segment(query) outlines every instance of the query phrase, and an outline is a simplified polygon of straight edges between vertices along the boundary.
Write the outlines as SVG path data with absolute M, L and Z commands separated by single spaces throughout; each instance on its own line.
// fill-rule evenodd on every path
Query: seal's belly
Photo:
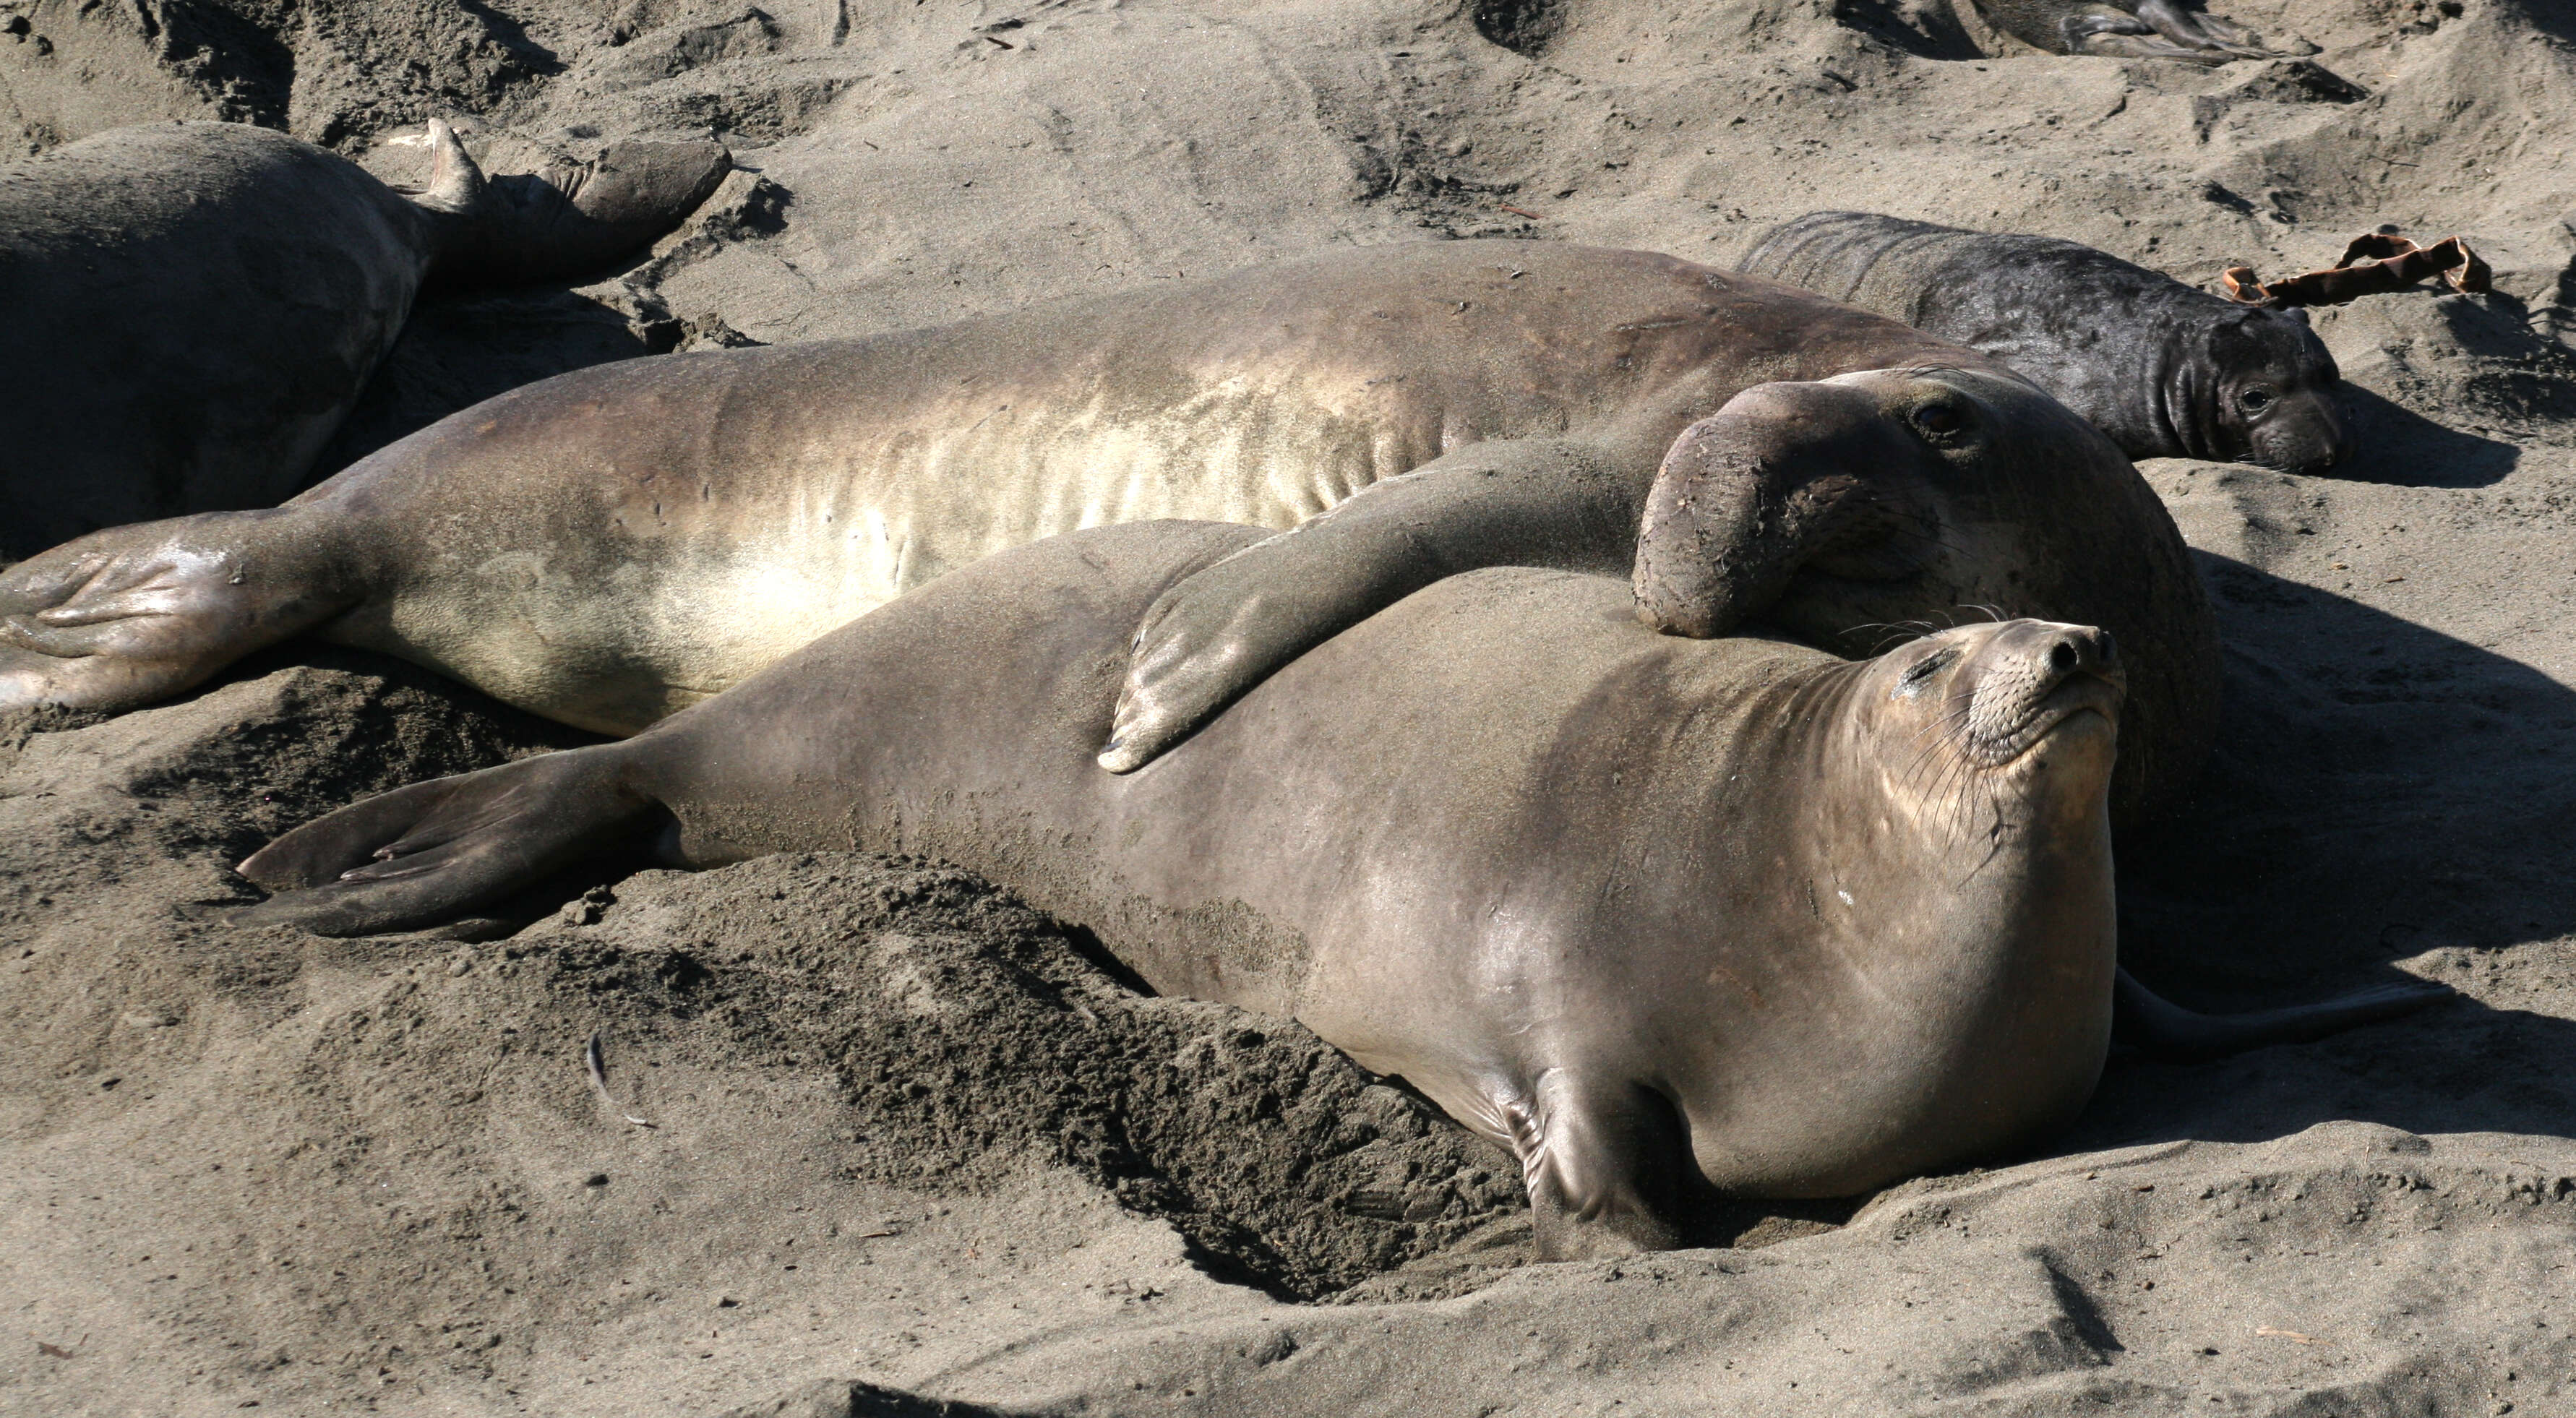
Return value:
M 630 479 L 581 546 L 560 535 L 502 545 L 432 595 L 404 597 L 385 648 L 439 666 L 520 707 L 586 728 L 627 734 L 720 692 L 837 627 L 936 577 L 1015 546 L 1095 526 L 1179 517 L 1286 529 L 1490 429 L 1444 427 L 1441 418 L 1341 413 L 1330 396 L 1286 378 L 1265 385 L 1246 378 L 1142 411 L 1104 401 L 933 408 L 894 428 L 825 428 L 808 437 L 726 447 L 706 469 Z
M 1088 527 L 1167 518 L 1220 521 L 1285 529 L 1337 505 L 1369 484 L 1439 456 L 1442 433 L 1340 411 L 1322 391 L 1247 376 L 1146 412 L 1096 399 L 1069 408 L 997 406 L 958 410 L 942 434 L 886 438 L 842 472 L 795 479 L 802 494 L 781 530 L 817 564 L 840 575 L 839 604 L 864 609 L 956 568 L 1017 545 Z

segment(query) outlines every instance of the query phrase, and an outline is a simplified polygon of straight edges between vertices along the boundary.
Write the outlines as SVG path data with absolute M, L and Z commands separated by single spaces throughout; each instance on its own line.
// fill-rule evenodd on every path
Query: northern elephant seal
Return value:
M 445 920 L 580 854 L 666 826 L 676 861 L 701 867 L 781 850 L 862 849 L 934 855 L 983 873 L 1098 935 L 1156 990 L 1294 1016 L 1374 1072 L 1398 1074 L 1522 1161 L 1549 1256 L 1672 1245 L 1698 1193 L 1838 1197 L 1984 1153 L 2069 1118 L 2091 1092 L 2111 1030 L 2114 933 L 2106 797 L 2121 690 L 2108 639 L 2092 629 L 2027 622 L 1963 626 L 1862 664 L 1768 637 L 1677 640 L 1638 624 L 1623 580 L 1524 568 L 1491 568 L 1431 586 L 1295 662 L 1162 762 L 1124 778 L 1094 768 L 1136 617 L 1164 586 L 1260 533 L 1200 523 L 1154 523 L 1059 537 L 951 574 L 633 739 L 395 791 L 297 829 L 241 867 L 280 895 L 253 916 L 347 933 Z
M 2173 60 L 2216 65 L 2244 58 L 2265 59 L 2285 56 L 2265 46 L 2259 35 L 2180 0 L 1974 0 L 1977 9 L 1998 29 L 2035 48 L 2058 54 Z
M 1256 529 L 1166 522 L 1093 530 L 1012 551 L 928 585 L 634 738 L 396 790 L 297 828 L 240 867 L 278 895 L 248 914 L 343 935 L 453 919 L 594 851 L 652 838 L 675 863 L 705 866 L 780 850 L 867 849 L 929 854 L 968 866 L 1086 927 L 1156 989 L 1298 1017 L 1371 1070 L 1399 1074 L 1521 1159 L 1547 1254 L 1674 1244 L 1691 1201 L 1711 1189 L 1762 1196 L 1843 1196 L 2008 1145 L 2069 1116 L 2090 1093 L 2115 1021 L 2174 1027 L 2200 1047 L 2225 1040 L 2229 1022 L 2179 1011 L 2116 976 L 2107 795 L 2122 691 L 2113 642 L 2092 628 L 2023 621 L 1951 628 L 1858 664 L 1769 636 L 1680 640 L 1638 623 L 1624 578 L 1495 567 L 1434 583 L 1296 660 L 1192 739 L 1133 776 L 1099 774 L 1090 759 L 1112 711 L 1135 617 L 1167 587 L 1261 536 Z M 2310 1035 L 2424 1003 L 2419 993 L 2262 1016 L 2260 1043 Z
M 2194 288 L 2079 243 L 2034 235 L 1982 233 L 1871 213 L 1823 210 L 1764 232 L 1740 264 L 1742 269 L 1881 313 L 2005 361 L 2106 432 L 2131 458 L 2174 457 L 2256 463 L 2302 473 L 2320 472 L 2348 456 L 2354 447 L 2340 408 L 2340 370 L 2302 313 L 2250 307 Z
M 1160 606 L 1120 717 L 1121 752 L 1143 757 L 1293 655 L 1441 573 L 1507 561 L 1627 572 L 1649 492 L 1667 461 L 1694 477 L 1693 547 L 1727 563 L 1686 608 L 1691 633 L 1715 633 L 1760 614 L 1846 651 L 1869 651 L 1899 623 L 1954 620 L 1968 603 L 2106 626 L 2139 653 L 2122 784 L 2131 800 L 2193 771 L 2215 722 L 2216 651 L 2211 616 L 2178 534 L 2153 493 L 2102 435 L 1987 357 L 1800 290 L 1645 253 L 1519 242 L 1443 242 L 1332 253 L 1204 281 L 1163 284 L 960 324 L 861 339 L 622 362 L 564 375 L 497 397 L 378 452 L 280 509 L 117 530 L 58 549 L 0 577 L 0 706 L 48 700 L 114 708 L 185 689 L 249 650 L 299 632 L 395 653 L 562 722 L 627 734 L 729 685 L 912 586 L 1001 549 L 1088 525 L 1182 515 L 1305 530 L 1228 561 Z
M 294 493 L 400 330 L 423 280 L 536 280 L 589 268 L 677 221 L 722 178 L 724 150 L 712 144 L 627 145 L 601 164 L 487 182 L 444 123 L 431 125 L 437 160 L 431 188 L 413 201 L 338 155 L 277 132 L 235 123 L 169 122 L 107 131 L 0 170 L 0 304 L 12 331 L 0 345 L 0 377 L 12 399 L 6 439 L 0 439 L 0 560 L 22 557 L 95 528 L 199 510 L 264 506 Z

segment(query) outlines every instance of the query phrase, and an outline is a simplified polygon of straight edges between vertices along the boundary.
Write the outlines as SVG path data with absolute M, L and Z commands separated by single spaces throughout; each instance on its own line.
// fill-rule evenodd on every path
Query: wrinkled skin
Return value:
M 2252 462 L 2300 473 L 2321 473 L 2352 453 L 2337 366 L 2301 312 L 2260 309 L 2229 301 L 2077 243 L 2029 235 L 1978 233 L 1870 213 L 1826 211 L 1797 218 L 1757 238 L 1741 267 L 1883 314 L 2000 359 L 2103 430 L 2129 456 Z
M 2093 1088 L 2119 1005 L 2197 1021 L 2116 976 L 2107 793 L 2122 702 L 2120 653 L 2098 629 L 2025 621 L 1961 626 L 1856 664 L 1768 636 L 1687 641 L 1637 623 L 1623 579 L 1504 567 L 1441 580 L 1300 658 L 1201 734 L 1134 776 L 1099 774 L 1089 759 L 1110 714 L 1129 626 L 1158 592 L 1260 535 L 1243 527 L 1157 523 L 1084 532 L 1013 551 L 935 582 L 633 739 L 399 789 L 298 828 L 241 866 L 278 895 L 248 916 L 341 934 L 427 925 L 484 907 L 588 852 L 651 839 L 678 865 L 707 866 L 783 850 L 860 849 L 932 854 L 970 867 L 1097 936 L 1156 990 L 1297 1017 L 1369 1069 L 1401 1076 L 1522 1161 L 1544 1255 L 1568 1258 L 1676 1245 L 1709 1195 L 1844 1196 L 2011 1146 L 2070 1118 Z M 2320 1031 L 2364 1017 L 2327 1006 L 2300 1023 Z

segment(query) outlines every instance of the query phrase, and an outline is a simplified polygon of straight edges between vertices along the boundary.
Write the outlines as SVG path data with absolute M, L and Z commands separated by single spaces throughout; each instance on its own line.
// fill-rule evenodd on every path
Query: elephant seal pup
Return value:
M 297 828 L 240 868 L 278 895 L 243 914 L 338 935 L 419 926 L 475 910 L 590 853 L 652 839 L 675 864 L 707 866 L 781 850 L 865 849 L 934 855 L 963 864 L 1088 927 L 1157 990 L 1297 1017 L 1371 1070 L 1404 1075 L 1456 1118 L 1520 1156 L 1548 1255 L 1673 1244 L 1691 1202 L 1711 1189 L 1783 1198 L 1846 1195 L 2012 1144 L 2069 1116 L 2091 1091 L 2109 1033 L 2198 1054 L 2306 1038 L 2420 1007 L 2446 991 L 2388 991 L 2237 1019 L 2180 1011 L 2116 971 L 2106 799 L 2123 678 L 2110 637 L 2090 628 L 2018 620 L 1945 630 L 1859 664 L 1772 637 L 1680 640 L 1637 623 L 1620 578 L 1494 567 L 1430 585 L 1287 666 L 1200 734 L 1134 776 L 1101 775 L 1089 759 L 1111 712 L 1134 619 L 1163 589 L 1262 535 L 1257 529 L 1163 521 L 1079 533 L 1009 552 L 926 586 L 632 739 L 398 789 Z
M 1675 1245 L 1691 1203 L 1709 1190 L 1774 1197 L 1844 1196 L 1993 1151 L 2070 1118 L 2093 1089 L 2113 1023 L 2114 923 L 2106 797 L 2122 690 L 2109 638 L 2089 628 L 2024 621 L 1950 629 L 1861 664 L 1769 637 L 1678 640 L 1638 624 L 1622 580 L 1524 568 L 1487 569 L 1431 586 L 1303 657 L 1144 773 L 1117 778 L 1094 767 L 1136 617 L 1165 586 L 1261 533 L 1206 523 L 1148 523 L 1059 537 L 950 574 L 633 739 L 400 789 L 300 827 L 244 863 L 243 875 L 283 893 L 249 914 L 341 935 L 450 919 L 589 850 L 662 830 L 678 863 L 705 866 L 786 850 L 859 849 L 935 855 L 984 874 L 1098 936 L 1156 990 L 1296 1017 L 1373 1072 L 1399 1074 L 1521 1160 L 1548 1257 Z
M 58 549 L 0 577 L 0 706 L 44 700 L 116 708 L 185 689 L 245 652 L 299 631 L 407 657 L 544 716 L 625 734 L 718 691 L 914 585 L 1005 548 L 1088 525 L 1181 515 L 1300 530 L 1178 587 L 1154 614 L 1111 752 L 1141 761 L 1276 666 L 1441 574 L 1504 562 L 1627 573 L 1650 491 L 1667 462 L 1692 478 L 1684 558 L 1715 563 L 1704 579 L 1667 559 L 1656 611 L 1688 634 L 1720 634 L 1757 615 L 1845 653 L 1869 653 L 1901 622 L 1947 623 L 1973 605 L 2105 626 L 2138 653 L 2122 782 L 2130 800 L 2193 771 L 2214 724 L 2216 657 L 2211 615 L 2172 522 L 2142 478 L 2098 432 L 1989 358 L 1793 288 L 1644 253 L 1522 242 L 1442 242 L 1331 253 L 1206 281 L 1157 285 L 989 319 L 862 339 L 631 361 L 575 372 L 500 396 L 384 449 L 280 509 L 122 529 Z
M 98 528 L 191 511 L 268 505 L 294 492 L 399 332 L 424 277 L 527 280 L 581 270 L 677 221 L 721 179 L 725 155 L 716 145 L 641 145 L 615 170 L 556 173 L 573 191 L 536 178 L 485 180 L 444 123 L 432 124 L 437 169 L 429 191 L 412 201 L 338 155 L 279 133 L 236 123 L 172 122 L 109 130 L 0 171 L 0 304 L 19 333 L 0 347 L 0 378 L 11 393 L 8 433 L 0 442 L 0 562 Z
M 2257 463 L 2302 473 L 2320 472 L 2347 457 L 2354 447 L 2339 406 L 2340 371 L 2302 315 L 2226 300 L 2074 242 L 2032 235 L 1979 233 L 1871 213 L 1824 211 L 1783 223 L 1758 238 L 1740 268 L 1875 311 L 2001 359 L 2102 429 L 2132 458 L 2173 457 Z
M 2289 57 L 2287 53 L 2265 48 L 2260 37 L 2226 20 L 2174 0 L 1974 0 L 1977 7 L 1995 27 L 2033 47 L 2055 54 L 2160 59 L 2216 65 L 2242 58 L 2263 59 Z

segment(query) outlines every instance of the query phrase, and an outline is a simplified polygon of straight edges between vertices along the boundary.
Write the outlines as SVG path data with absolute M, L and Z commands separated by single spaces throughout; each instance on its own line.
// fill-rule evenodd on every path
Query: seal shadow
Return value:
M 2395 961 L 2471 993 L 2418 1014 L 2320 1042 L 2188 1067 L 2118 1057 L 2083 1120 L 2051 1150 L 2174 1137 L 2250 1140 L 2284 1135 L 2321 1121 L 2358 1118 L 2415 1132 L 2485 1130 L 2576 1136 L 2576 1081 L 2562 1065 L 2576 1047 L 2576 1021 L 2512 1007 L 2515 992 L 2576 977 L 2576 883 L 2564 866 L 2576 852 L 2576 694 L 2531 666 L 2339 596 L 2198 550 L 2228 648 L 2220 746 L 2181 811 L 2118 844 L 2122 958 L 2152 988 L 2191 1007 L 2227 1013 L 2401 980 Z
M 2346 462 L 2319 476 L 2340 480 L 2388 485 L 2442 488 L 2473 488 L 2493 485 L 2512 473 L 2522 452 L 2515 444 L 2447 427 L 2363 387 L 2345 384 L 2342 405 L 2357 448 Z
M 672 352 L 685 336 L 677 321 L 638 323 L 618 309 L 569 289 L 543 286 L 495 292 L 426 294 L 416 303 L 401 334 L 306 477 L 309 487 L 381 448 L 451 414 L 523 385 L 601 363 Z

